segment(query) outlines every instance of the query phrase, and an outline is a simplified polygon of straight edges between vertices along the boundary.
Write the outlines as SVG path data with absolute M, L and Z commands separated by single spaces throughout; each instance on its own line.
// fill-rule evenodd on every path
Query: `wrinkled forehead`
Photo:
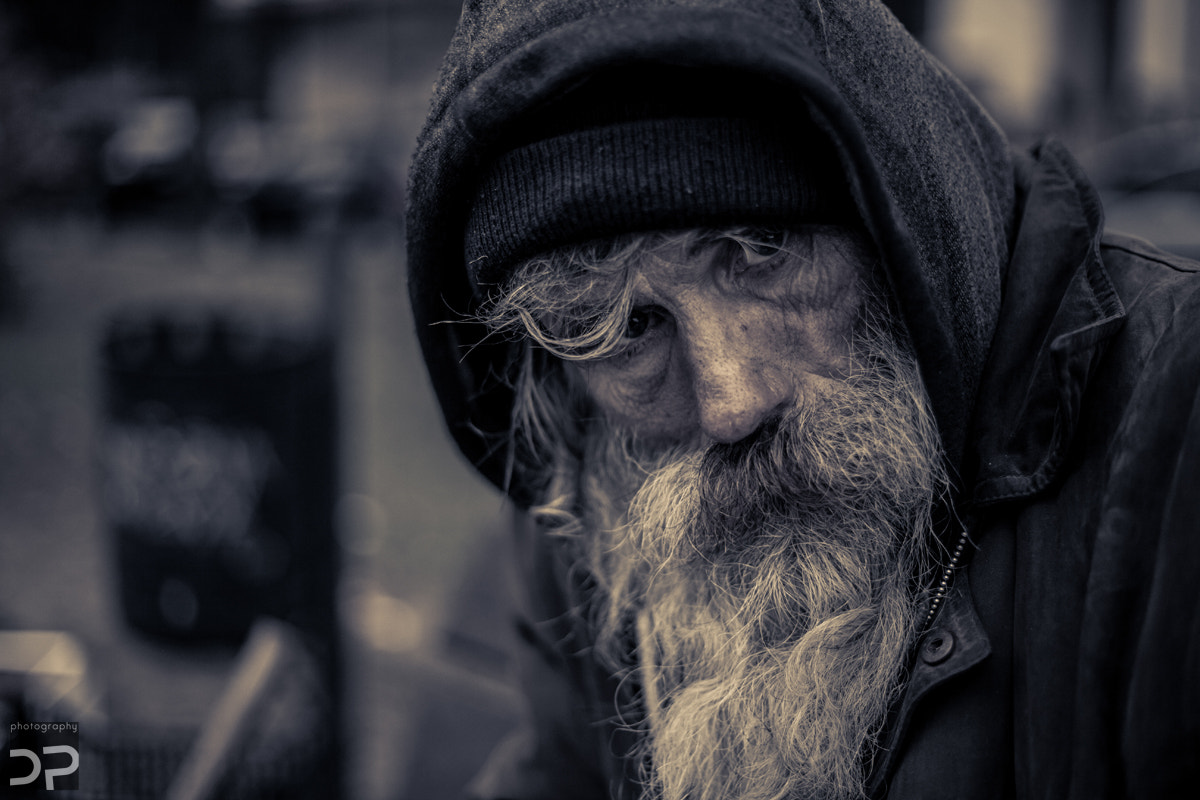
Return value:
M 749 249 L 764 253 L 789 246 L 797 247 L 801 237 L 780 227 L 741 225 L 719 228 L 698 228 L 628 233 L 594 239 L 580 244 L 564 246 L 540 253 L 517 266 L 501 286 L 499 294 L 508 294 L 529 283 L 540 283 L 565 296 L 577 296 L 580 301 L 611 299 L 647 271 L 662 277 L 683 281 L 690 280 L 698 267 L 730 260 Z
M 835 223 L 816 223 L 801 225 L 735 225 L 717 228 L 699 228 L 626 234 L 596 239 L 579 245 L 570 245 L 541 253 L 518 266 L 515 273 L 527 276 L 552 273 L 559 279 L 581 278 L 590 281 L 623 281 L 633 274 L 648 271 L 678 275 L 684 280 L 698 265 L 718 268 L 743 260 L 761 260 L 780 252 L 790 255 L 795 262 L 818 262 L 829 257 L 859 262 L 867 269 L 879 268 L 881 262 L 877 247 L 864 227 L 856 222 L 843 221 Z

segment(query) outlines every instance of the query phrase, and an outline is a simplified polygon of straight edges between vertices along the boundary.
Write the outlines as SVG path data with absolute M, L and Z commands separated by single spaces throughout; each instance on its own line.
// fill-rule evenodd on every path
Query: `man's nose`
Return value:
M 786 405 L 792 394 L 785 364 L 775 351 L 775 337 L 761 335 L 765 332 L 733 319 L 723 323 L 710 320 L 693 331 L 688 350 L 695 398 L 701 431 L 712 440 L 720 442 L 736 442 L 752 434 Z

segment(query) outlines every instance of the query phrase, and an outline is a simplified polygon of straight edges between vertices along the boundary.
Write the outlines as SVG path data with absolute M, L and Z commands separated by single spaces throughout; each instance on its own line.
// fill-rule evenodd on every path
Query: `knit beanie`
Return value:
M 596 77 L 589 84 L 527 116 L 483 172 L 465 228 L 464 255 L 473 284 L 484 294 L 524 260 L 564 245 L 635 232 L 734 225 L 786 225 L 847 219 L 855 213 L 833 148 L 795 99 L 787 100 L 762 86 L 750 91 L 722 75 L 658 68 L 652 74 L 630 67 Z

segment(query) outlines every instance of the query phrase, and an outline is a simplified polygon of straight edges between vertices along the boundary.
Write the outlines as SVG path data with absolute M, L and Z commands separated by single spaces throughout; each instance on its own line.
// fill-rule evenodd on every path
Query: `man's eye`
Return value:
M 662 312 L 652 307 L 631 308 L 624 333 L 624 337 L 631 340 L 640 338 L 653 328 L 662 322 Z

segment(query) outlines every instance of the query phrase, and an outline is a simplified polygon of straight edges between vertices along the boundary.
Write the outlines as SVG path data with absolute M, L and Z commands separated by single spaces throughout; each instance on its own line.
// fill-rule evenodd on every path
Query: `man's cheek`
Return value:
M 610 422 L 646 438 L 685 440 L 693 435 L 697 422 L 695 402 L 687 379 L 674 364 L 667 363 L 655 374 L 640 374 L 630 371 L 600 367 L 583 370 L 584 380 L 592 399 Z

